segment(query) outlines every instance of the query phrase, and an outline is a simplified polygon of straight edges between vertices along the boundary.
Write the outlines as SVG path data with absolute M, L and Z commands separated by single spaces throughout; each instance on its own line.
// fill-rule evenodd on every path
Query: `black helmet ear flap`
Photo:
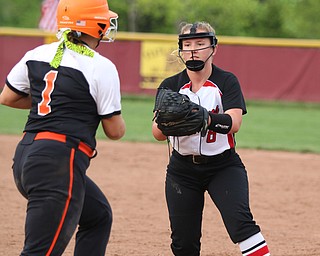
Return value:
M 218 45 L 218 40 L 215 36 L 213 40 L 214 47 L 216 47 L 217 43 Z

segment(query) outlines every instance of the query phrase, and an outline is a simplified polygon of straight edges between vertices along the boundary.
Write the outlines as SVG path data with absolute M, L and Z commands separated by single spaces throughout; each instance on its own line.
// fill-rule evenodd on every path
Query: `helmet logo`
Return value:
M 77 20 L 76 23 L 77 26 L 86 26 L 86 21 L 82 20 Z
M 107 17 L 99 16 L 94 16 L 94 19 L 107 20 L 109 19 Z

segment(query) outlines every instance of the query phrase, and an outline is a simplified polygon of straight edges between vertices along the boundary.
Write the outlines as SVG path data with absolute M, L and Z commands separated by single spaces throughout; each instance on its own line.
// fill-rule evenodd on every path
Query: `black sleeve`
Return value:
M 170 89 L 173 91 L 174 91 L 178 92 L 183 85 L 190 80 L 187 79 L 189 79 L 186 73 L 186 70 L 182 71 L 182 72 L 175 75 L 167 78 L 163 80 L 159 87 L 160 88 L 165 88 Z
M 239 108 L 243 110 L 243 115 L 247 113 L 245 101 L 241 90 L 240 84 L 236 76 L 230 73 L 228 77 L 226 78 L 222 97 L 222 101 L 224 109 L 224 111 L 234 108 Z

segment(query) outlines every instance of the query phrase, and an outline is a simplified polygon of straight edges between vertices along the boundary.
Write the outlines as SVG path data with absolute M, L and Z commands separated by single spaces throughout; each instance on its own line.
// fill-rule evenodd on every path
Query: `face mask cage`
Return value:
M 106 32 L 105 33 L 101 41 L 102 42 L 114 42 L 116 36 L 118 25 L 117 19 L 118 17 L 114 18 L 110 18 L 110 25 Z
M 205 47 L 193 49 L 191 50 L 192 49 L 187 50 L 183 50 L 179 49 L 179 52 L 192 52 L 204 50 L 210 48 L 214 48 L 215 46 L 215 44 L 211 44 L 211 45 Z

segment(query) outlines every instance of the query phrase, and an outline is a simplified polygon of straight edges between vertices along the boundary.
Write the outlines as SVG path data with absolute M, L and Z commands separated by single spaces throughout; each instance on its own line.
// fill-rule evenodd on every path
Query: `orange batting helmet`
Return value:
M 110 32 L 116 32 L 117 28 L 117 20 L 118 16 L 116 13 L 109 10 L 108 3 L 106 0 L 60 0 L 57 11 L 57 21 L 58 29 L 70 28 L 69 29 L 87 34 L 95 38 L 99 38 L 102 39 L 105 35 L 110 42 L 114 39 L 109 37 Z

